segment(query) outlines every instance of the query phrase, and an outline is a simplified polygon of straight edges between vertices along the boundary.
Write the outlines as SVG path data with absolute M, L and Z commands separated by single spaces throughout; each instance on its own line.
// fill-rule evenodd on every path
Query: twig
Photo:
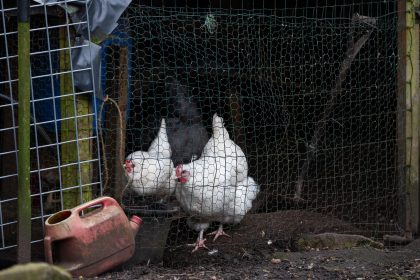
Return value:
M 306 177 L 309 170 L 309 165 L 317 150 L 317 146 L 320 139 L 325 133 L 325 131 L 327 120 L 332 112 L 337 98 L 341 93 L 342 89 L 342 85 L 346 77 L 348 71 L 352 63 L 360 50 L 369 38 L 372 32 L 370 31 L 361 37 L 354 45 L 350 43 L 345 58 L 341 65 L 340 71 L 335 83 L 335 87 L 331 90 L 331 97 L 327 104 L 322 117 L 317 124 L 317 128 L 312 138 L 309 146 L 309 150 L 307 158 L 301 169 L 297 182 L 295 190 L 294 199 L 296 201 L 302 201 L 301 195 L 302 193 L 302 188 L 304 180 Z
M 109 175 L 109 173 L 107 165 L 107 161 L 106 156 L 105 147 L 102 130 L 102 125 L 101 118 L 104 104 L 108 99 L 108 95 L 106 95 L 100 107 L 99 114 L 98 112 L 98 117 L 99 121 L 97 121 L 98 125 L 99 135 L 101 143 L 102 149 L 102 157 L 104 165 L 104 174 L 103 193 L 104 191 L 104 194 L 108 187 Z
M 128 181 L 122 190 L 119 198 L 119 203 L 120 201 L 121 206 L 125 208 L 125 206 L 122 199 L 123 199 L 124 194 L 129 185 L 132 183 L 132 179 L 129 179 Z

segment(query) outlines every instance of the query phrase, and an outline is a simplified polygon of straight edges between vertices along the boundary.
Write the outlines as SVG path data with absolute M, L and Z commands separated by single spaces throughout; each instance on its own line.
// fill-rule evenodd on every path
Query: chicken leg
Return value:
M 225 236 L 231 238 L 231 236 L 225 233 L 223 229 L 223 224 L 220 224 L 218 230 L 215 231 L 208 234 L 209 235 L 215 235 L 214 240 L 213 238 L 213 242 L 216 241 L 217 238 L 221 236 Z
M 208 250 L 210 249 L 203 243 L 207 240 L 203 238 L 203 236 L 204 230 L 200 230 L 200 232 L 196 242 L 192 244 L 188 244 L 188 246 L 191 246 L 196 247 L 192 250 L 192 254 L 200 248 L 204 248 Z

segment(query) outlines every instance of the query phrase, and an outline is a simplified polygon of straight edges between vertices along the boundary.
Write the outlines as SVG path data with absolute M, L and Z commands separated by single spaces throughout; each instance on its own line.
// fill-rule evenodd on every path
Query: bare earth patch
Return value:
M 222 238 L 216 242 L 206 241 L 210 251 L 202 250 L 191 255 L 191 248 L 184 245 L 194 241 L 196 237 L 195 232 L 190 232 L 187 236 L 175 238 L 177 230 L 189 231 L 186 227 L 182 229 L 182 223 L 177 223 L 170 232 L 163 262 L 159 264 L 152 264 L 126 265 L 97 277 L 97 279 L 413 279 L 420 278 L 420 239 L 406 246 L 389 249 L 379 249 L 366 246 L 347 249 L 339 249 L 335 250 L 327 249 L 316 249 L 304 252 L 293 252 L 288 249 L 293 249 L 293 240 L 302 233 L 345 232 L 358 232 L 351 225 L 337 219 L 314 213 L 299 211 L 285 211 L 276 213 L 248 215 L 240 225 L 227 229 L 227 233 L 231 234 L 234 239 Z

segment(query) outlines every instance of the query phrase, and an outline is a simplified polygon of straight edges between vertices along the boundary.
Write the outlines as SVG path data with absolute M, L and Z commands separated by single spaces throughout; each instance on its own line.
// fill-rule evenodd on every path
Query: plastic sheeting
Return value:
M 75 46 L 81 46 L 72 50 L 72 62 L 74 73 L 73 71 L 74 82 L 76 87 L 83 91 L 92 91 L 94 85 L 96 96 L 97 97 L 102 99 L 102 96 L 100 86 L 100 55 L 101 47 L 87 40 L 82 37 L 76 37 Z M 91 69 L 92 67 L 93 73 L 94 81 L 92 81 Z
M 82 47 L 73 49 L 71 56 L 73 65 L 75 86 L 81 90 L 86 91 L 95 90 L 96 97 L 101 99 L 103 98 L 100 89 L 100 46 L 96 44 L 102 42 L 118 25 L 117 21 L 131 2 L 131 0 L 77 0 L 73 1 L 63 0 L 34 0 L 39 3 L 49 5 L 58 5 L 64 9 L 71 17 L 73 23 L 86 22 L 75 26 L 78 35 L 74 42 L 74 46 L 80 46 Z M 93 74 L 95 78 L 93 83 L 91 73 L 88 69 L 93 68 Z

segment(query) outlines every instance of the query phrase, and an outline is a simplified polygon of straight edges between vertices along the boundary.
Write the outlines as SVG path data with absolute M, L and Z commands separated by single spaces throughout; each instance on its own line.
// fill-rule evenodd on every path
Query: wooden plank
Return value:
M 406 183 L 406 192 L 409 197 L 406 205 L 407 213 L 407 225 L 413 234 L 418 233 L 419 225 L 419 148 L 419 119 L 420 115 L 419 82 L 419 25 L 415 23 L 415 15 L 414 11 L 417 1 L 407 1 L 406 26 L 407 37 L 406 38 L 406 82 L 405 90 L 406 104 L 406 113 L 405 117 L 406 121 Z
M 105 103 L 103 108 L 104 112 L 104 127 L 102 131 L 104 142 L 101 148 L 103 153 L 104 173 L 102 177 L 103 179 L 103 191 L 105 195 L 116 197 L 116 177 L 115 179 L 116 174 L 115 170 L 118 168 L 117 157 L 116 143 L 118 136 L 118 127 L 119 119 L 116 107 L 111 101 Z M 106 84 L 103 90 L 106 95 L 113 100 L 118 100 L 118 92 L 119 85 L 114 79 L 118 74 L 116 57 L 115 53 L 120 49 L 115 46 L 110 46 L 108 51 L 110 52 L 109 58 L 111 61 L 106 64 Z M 109 77 L 110 74 L 113 78 Z
M 61 164 L 73 164 L 62 168 L 62 183 L 63 195 L 62 197 L 64 209 L 68 209 L 87 201 L 91 200 L 92 197 L 91 186 L 85 186 L 82 191 L 78 188 L 67 190 L 64 189 L 91 182 L 91 163 L 85 163 L 80 165 L 80 177 L 79 172 L 78 160 L 84 160 L 91 159 L 90 140 L 79 141 L 79 158 L 76 139 L 76 121 L 75 116 L 88 114 L 91 110 L 91 104 L 89 104 L 89 98 L 78 96 L 76 101 L 74 95 L 69 95 L 73 90 L 72 73 L 60 74 L 60 87 L 61 95 L 68 95 L 66 96 L 61 97 L 61 119 L 70 118 L 61 121 L 61 142 L 74 141 L 67 143 L 61 144 Z M 79 139 L 89 137 L 92 130 L 92 122 L 91 118 L 81 118 L 77 120 L 78 133 Z M 60 72 L 71 70 L 70 59 L 70 54 L 68 50 L 60 50 Z M 68 47 L 67 36 L 67 28 L 60 28 L 59 32 L 60 48 Z
M 120 110 L 121 116 L 118 117 L 122 119 L 117 121 L 117 127 L 116 150 L 115 177 L 115 194 L 117 199 L 120 200 L 122 197 L 122 193 L 124 189 L 124 171 L 122 167 L 123 162 L 125 158 L 125 150 L 126 128 L 126 115 L 128 99 L 128 47 L 121 47 L 119 52 L 120 56 L 119 61 L 119 80 L 118 92 L 119 96 L 118 101 L 118 106 Z
M 88 139 L 93 136 L 93 116 L 85 116 L 87 117 L 78 118 L 78 135 L 79 139 L 87 139 L 85 140 L 79 140 L 79 148 L 80 156 L 79 154 L 80 161 L 90 161 L 93 157 L 93 145 L 92 140 Z M 92 182 L 93 172 L 93 167 L 91 162 L 85 162 L 80 164 L 80 168 L 81 184 L 84 185 L 82 192 L 83 194 L 83 203 L 92 199 L 92 186 L 89 184 Z M 76 99 L 77 107 L 77 116 L 88 115 L 93 112 L 92 105 L 92 96 L 89 94 L 82 95 L 78 95 Z
M 406 221 L 405 196 L 404 197 L 405 189 L 405 168 L 404 170 L 405 162 L 405 93 L 406 59 L 398 59 L 397 76 L 397 117 L 397 168 L 398 186 L 400 191 L 399 208 L 399 222 L 403 229 L 407 229 Z M 405 14 L 406 5 L 405 1 L 398 1 L 398 57 L 404 58 L 406 53 L 406 33 L 405 24 L 406 19 Z
M 405 230 L 405 239 L 412 239 L 413 235 L 418 233 L 419 227 L 419 129 L 420 108 L 419 93 L 419 26 L 415 22 L 415 16 L 414 9 L 418 2 L 412 1 L 398 1 L 399 28 L 398 45 L 399 54 L 398 75 L 397 108 L 397 133 L 399 182 L 401 193 L 400 216 L 400 222 L 403 226 Z

